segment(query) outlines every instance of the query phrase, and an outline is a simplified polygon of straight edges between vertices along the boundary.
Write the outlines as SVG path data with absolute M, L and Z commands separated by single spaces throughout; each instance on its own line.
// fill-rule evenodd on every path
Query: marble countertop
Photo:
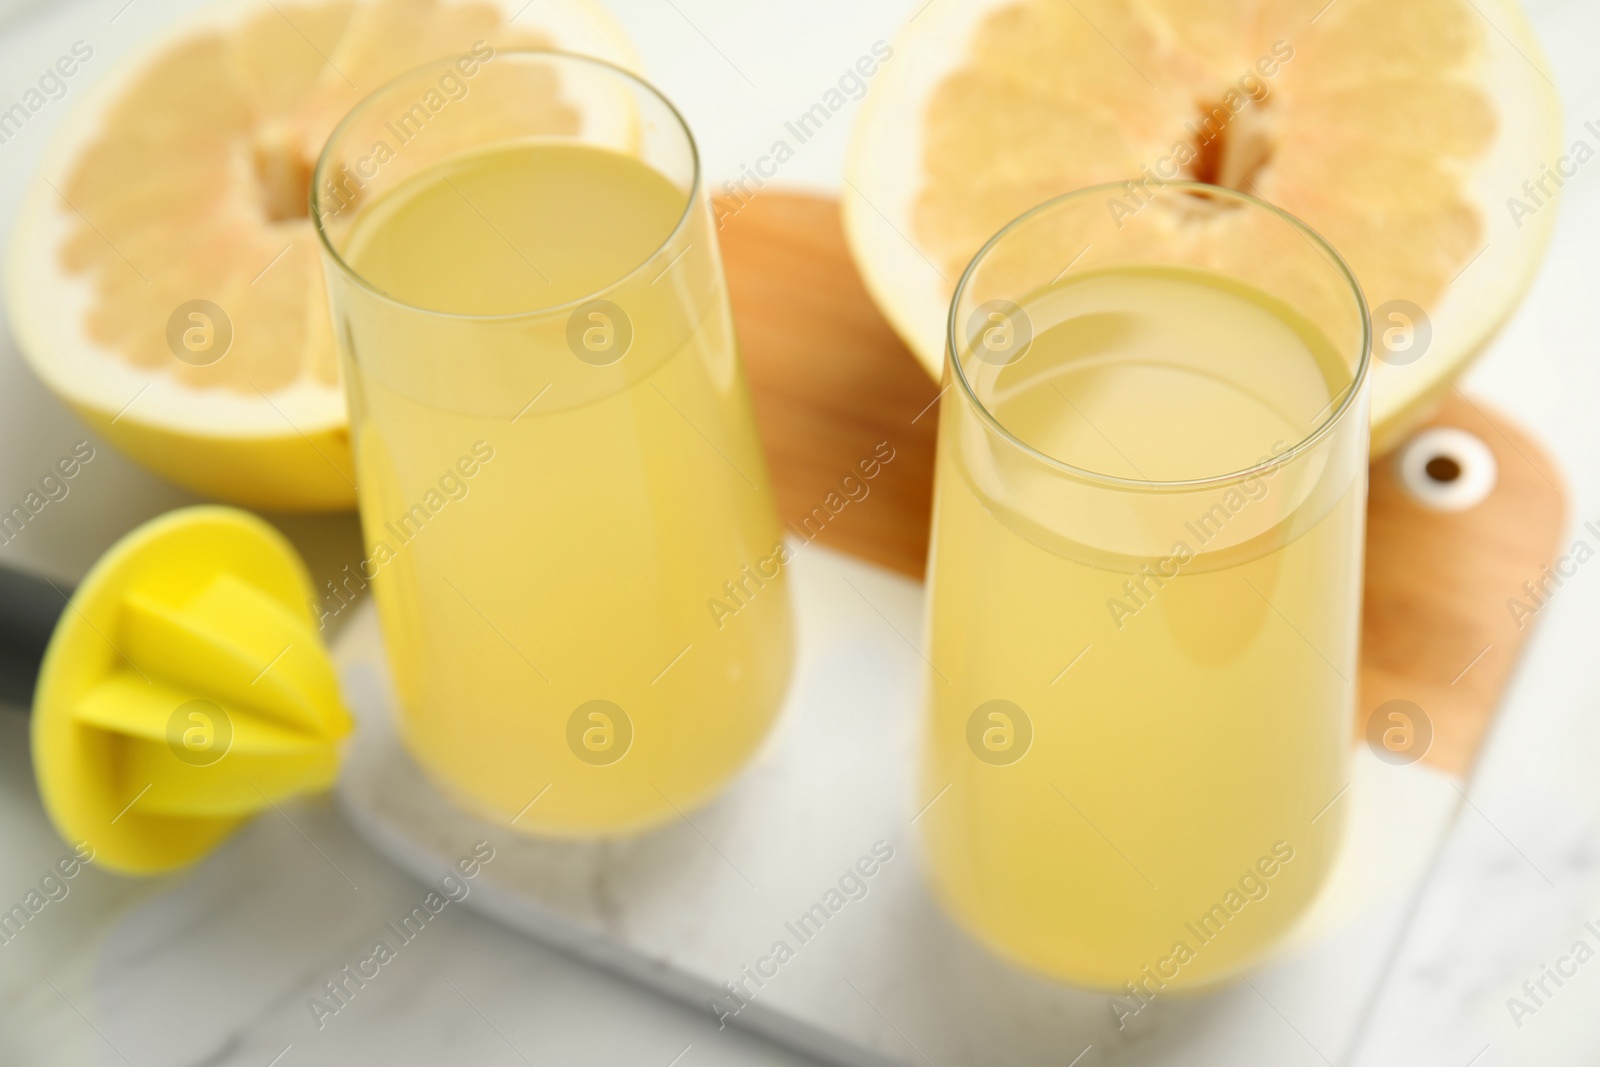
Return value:
M 416 904 L 427 890 L 369 848 L 326 799 L 310 799 L 254 821 L 217 859 L 181 876 L 134 883 L 86 868 L 0 951 L 0 1062 L 22 1064 L 218 1065 L 225 1067 L 361 1063 L 801 1064 L 804 1059 L 519 936 L 465 909 L 449 909 L 342 1012 L 315 1028 L 304 1004 L 310 990 L 359 957 L 382 922 Z M 1600 715 L 1600 671 L 1592 667 L 1600 626 L 1600 568 L 1581 568 L 1547 605 L 1468 790 L 1470 802 L 1445 843 L 1349 1067 L 1426 1064 L 1448 1067 L 1600 1063 Z M 651 78 L 683 109 L 698 135 L 713 187 L 762 154 L 783 126 L 876 40 L 889 38 L 921 0 L 766 2 L 756 18 L 745 0 L 608 0 L 638 42 Z M 1591 290 L 1600 272 L 1600 165 L 1569 180 L 1553 250 L 1529 299 L 1464 385 L 1536 431 L 1562 466 L 1572 500 L 1571 535 L 1600 516 L 1599 305 Z M 111 455 L 85 471 L 72 502 L 5 547 L 3 561 L 73 579 L 125 528 L 190 498 Z M 0 99 L 14 98 L 65 45 L 84 37 L 109 58 L 196 0 L 0 3 Z M 0 711 L 0 907 L 22 900 L 68 851 L 42 817 L 28 767 L 25 719 Z M 85 433 L 24 370 L 6 337 L 0 341 L 0 497 L 9 499 Z M 1600 143 L 1584 122 L 1600 122 L 1600 0 L 1533 0 L 1528 5 L 1565 99 L 1568 139 Z M 787 163 L 775 182 L 822 190 L 836 187 L 850 118 L 841 112 Z M 5 231 L 49 128 L 39 121 L 0 148 L 0 200 Z M 307 539 L 349 537 L 346 520 L 305 520 Z

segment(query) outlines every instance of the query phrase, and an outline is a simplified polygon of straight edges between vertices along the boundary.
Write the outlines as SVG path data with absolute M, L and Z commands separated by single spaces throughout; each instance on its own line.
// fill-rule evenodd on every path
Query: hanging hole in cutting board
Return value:
M 1494 454 L 1482 440 L 1467 431 L 1451 427 L 1435 427 L 1419 433 L 1401 450 L 1397 464 L 1400 481 L 1412 497 L 1424 506 L 1441 511 L 1462 511 L 1474 506 L 1488 497 L 1497 482 L 1498 468 Z

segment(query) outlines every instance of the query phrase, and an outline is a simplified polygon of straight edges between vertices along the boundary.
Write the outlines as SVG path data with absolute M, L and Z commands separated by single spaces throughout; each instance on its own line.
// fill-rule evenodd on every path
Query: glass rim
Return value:
M 984 243 L 962 272 L 951 297 L 946 330 L 946 362 L 956 384 L 983 421 L 1008 444 L 1060 474 L 1105 487 L 1134 492 L 1185 492 L 1231 485 L 1277 469 L 1308 452 L 1335 429 L 1354 406 L 1370 377 L 1372 337 L 1370 312 L 1360 283 L 1338 252 L 1311 227 L 1292 214 L 1254 195 L 1198 181 L 1166 180 L 1161 188 L 1231 198 L 1253 208 L 1265 209 L 1288 223 L 1328 258 L 1348 284 L 1361 320 L 1361 349 L 1349 384 L 1343 390 L 1341 399 L 1315 427 L 1282 452 L 1242 469 L 1191 479 L 1169 480 L 1129 478 L 1096 472 L 1060 460 L 1023 441 L 1000 420 L 979 397 L 956 355 L 958 334 L 957 309 L 975 273 L 996 246 L 1035 217 L 1066 202 L 1124 190 L 1124 182 L 1106 182 L 1073 190 L 1046 200 L 1009 221 Z
M 320 186 L 333 149 L 352 122 L 381 95 L 449 61 L 452 56 L 441 56 L 396 75 L 358 100 L 333 128 L 319 153 L 312 173 L 309 200 L 311 219 L 323 251 L 347 278 L 372 295 L 400 309 L 443 318 L 477 322 L 503 322 L 551 316 L 564 311 L 568 312 L 618 289 L 666 253 L 686 229 L 700 198 L 703 178 L 701 160 L 697 142 L 683 114 L 660 90 L 642 77 L 609 60 L 559 49 L 533 48 L 513 48 L 494 51 L 492 58 L 548 59 L 592 67 L 638 87 L 660 102 L 672 117 L 687 146 L 693 172 L 683 208 L 668 235 L 642 261 L 618 277 L 581 296 L 553 305 L 500 314 L 470 314 L 427 308 L 400 299 L 377 287 L 345 259 L 329 237 L 320 208 Z

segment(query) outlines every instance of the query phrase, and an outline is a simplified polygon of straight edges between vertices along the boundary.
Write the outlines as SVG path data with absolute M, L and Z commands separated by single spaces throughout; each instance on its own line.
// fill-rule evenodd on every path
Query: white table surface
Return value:
M 324 1063 L 798 1064 L 802 1059 L 517 936 L 463 909 L 449 909 L 384 977 L 319 1032 L 310 1027 L 304 1001 L 313 986 L 351 960 L 382 920 L 412 907 L 424 890 L 366 847 L 323 798 L 256 821 L 216 859 L 183 876 L 136 883 L 88 869 L 0 953 L 0 1064 L 250 1065 Z M 1600 948 L 1584 922 L 1600 923 L 1600 674 L 1593 649 L 1600 634 L 1600 567 L 1580 569 L 1545 609 L 1469 789 L 1471 805 L 1448 840 L 1352 1064 L 1572 1065 L 1600 1062 L 1600 958 L 1591 959 L 1517 1026 L 1505 1002 L 1583 939 Z M 733 177 L 877 39 L 887 39 L 921 0 L 787 2 L 731 0 L 609 0 L 643 52 L 648 73 L 684 110 L 700 138 L 709 176 Z M 1555 245 L 1531 297 L 1465 385 L 1535 430 L 1559 461 L 1571 491 L 1573 531 L 1600 514 L 1600 302 L 1591 289 L 1600 272 L 1600 166 L 1588 166 L 1568 183 Z M 0 552 L 0 561 L 74 579 L 121 531 L 190 498 L 104 449 L 71 490 Z M 195 3 L 190 0 L 136 0 L 112 22 L 124 0 L 0 2 L 0 100 L 10 101 L 77 38 L 88 40 L 106 61 Z M 0 502 L 15 499 L 85 432 L 22 367 L 8 339 L 0 336 Z M 0 714 L 0 903 L 17 902 L 65 849 L 42 818 L 28 770 L 24 721 Z M 1583 122 L 1600 119 L 1600 0 L 1534 0 L 1529 6 L 1566 101 L 1569 139 L 1600 143 Z M 0 239 L 8 235 L 18 196 L 67 101 L 51 105 L 0 150 Z M 841 113 L 787 165 L 776 181 L 820 190 L 836 187 L 850 116 Z M 348 544 L 347 520 L 300 520 L 305 545 Z

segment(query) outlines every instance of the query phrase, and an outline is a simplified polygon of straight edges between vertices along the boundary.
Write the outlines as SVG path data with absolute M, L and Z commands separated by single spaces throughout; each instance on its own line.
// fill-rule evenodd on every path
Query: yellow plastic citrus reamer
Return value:
M 338 743 L 353 727 L 310 608 L 312 589 L 307 571 L 288 541 L 261 519 L 236 509 L 206 505 L 167 513 L 130 532 L 101 559 L 75 591 L 50 640 L 36 685 L 32 725 L 32 758 L 46 812 L 66 841 L 89 845 L 97 863 L 125 873 L 156 873 L 184 865 L 207 852 L 257 811 L 292 795 L 328 788 L 338 775 Z

